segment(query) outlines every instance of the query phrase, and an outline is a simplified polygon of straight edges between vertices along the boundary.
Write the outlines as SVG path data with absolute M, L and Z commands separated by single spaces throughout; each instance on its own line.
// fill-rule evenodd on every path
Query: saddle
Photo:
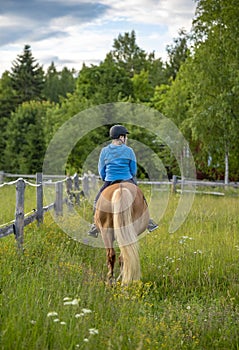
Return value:
M 115 180 L 110 183 L 110 185 L 117 184 L 118 183 L 122 183 L 126 182 L 131 183 L 136 185 L 136 183 L 131 179 L 127 180 Z

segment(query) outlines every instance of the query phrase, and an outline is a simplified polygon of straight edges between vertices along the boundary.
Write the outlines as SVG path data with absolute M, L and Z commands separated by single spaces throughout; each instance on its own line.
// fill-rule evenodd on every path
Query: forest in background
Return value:
M 25 45 L 22 53 L 18 55 L 10 70 L 3 73 L 0 80 L 0 171 L 20 173 L 34 173 L 42 170 L 42 164 L 47 146 L 58 128 L 75 115 L 84 110 L 101 104 L 119 102 L 139 103 L 158 111 L 175 123 L 189 143 L 195 162 L 198 178 L 205 178 L 213 180 L 222 180 L 226 183 L 239 180 L 239 159 L 238 155 L 239 143 L 238 131 L 239 121 L 239 6 L 236 0 L 196 0 L 197 5 L 190 33 L 181 28 L 172 44 L 167 46 L 168 60 L 164 63 L 161 58 L 156 58 L 154 52 L 148 53 L 138 46 L 135 31 L 121 34 L 113 41 L 112 49 L 99 65 L 83 66 L 79 72 L 64 67 L 60 72 L 56 68 L 54 62 L 45 71 L 33 54 L 30 45 Z M 81 173 L 84 162 L 90 152 L 108 139 L 108 127 L 104 126 L 89 133 L 81 142 L 77 144 L 68 160 L 67 171 Z M 155 143 L 155 135 L 142 128 L 129 126 L 131 137 L 149 146 L 161 159 L 168 172 L 169 177 L 173 174 L 180 175 L 175 159 L 166 145 Z M 138 177 L 148 177 L 140 167 Z

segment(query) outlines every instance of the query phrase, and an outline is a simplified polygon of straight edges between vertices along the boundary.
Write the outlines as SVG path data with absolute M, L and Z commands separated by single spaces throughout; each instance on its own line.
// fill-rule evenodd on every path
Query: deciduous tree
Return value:
M 51 107 L 49 102 L 31 101 L 29 102 L 25 102 L 18 107 L 16 111 L 12 113 L 6 132 L 7 139 L 5 153 L 5 170 L 11 172 L 16 172 L 33 174 L 38 171 L 42 171 L 42 163 L 46 148 L 44 130 L 43 126 L 47 109 Z

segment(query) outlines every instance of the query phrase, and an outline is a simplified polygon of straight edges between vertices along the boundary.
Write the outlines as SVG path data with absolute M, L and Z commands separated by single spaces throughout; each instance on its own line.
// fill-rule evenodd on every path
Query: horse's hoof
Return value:
M 116 283 L 116 281 L 114 277 L 109 277 L 111 278 L 108 278 L 107 284 L 111 287 L 113 287 Z

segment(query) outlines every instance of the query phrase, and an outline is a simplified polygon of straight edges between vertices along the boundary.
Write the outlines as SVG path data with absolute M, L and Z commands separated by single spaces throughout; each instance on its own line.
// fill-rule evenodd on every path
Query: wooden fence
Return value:
M 80 205 L 80 195 L 88 196 L 92 187 L 95 188 L 97 183 L 97 176 L 90 173 L 85 175 L 80 179 L 76 173 L 73 177 L 69 176 L 65 177 L 66 176 L 47 175 L 49 176 L 44 175 L 44 179 L 48 179 L 51 181 L 43 184 L 43 173 L 38 173 L 35 175 L 26 175 L 5 173 L 0 171 L 0 187 L 16 184 L 16 196 L 15 219 L 8 223 L 0 225 L 0 238 L 5 237 L 13 233 L 14 233 L 19 250 L 23 248 L 24 231 L 24 227 L 36 220 L 37 220 L 38 225 L 42 224 L 44 219 L 44 213 L 52 209 L 55 209 L 55 215 L 62 215 L 64 202 L 71 206 L 74 199 L 76 204 Z M 159 187 L 163 185 L 171 186 L 172 193 L 192 191 L 198 193 L 220 195 L 224 195 L 224 192 L 194 190 L 197 187 L 228 187 L 239 188 L 239 183 L 230 183 L 226 185 L 222 182 L 195 181 L 184 180 L 174 175 L 171 181 L 138 181 L 139 184 L 159 185 Z M 24 195 L 26 185 L 35 186 L 36 188 L 36 208 L 33 212 L 26 214 L 24 212 Z M 44 207 L 43 204 L 43 185 L 47 185 L 45 184 L 55 186 L 55 201 Z M 9 178 L 14 177 L 19 177 L 15 181 L 3 183 L 5 177 Z M 35 179 L 36 183 L 31 183 L 22 178 L 28 178 Z M 65 183 L 67 196 L 64 198 L 63 184 Z M 187 187 L 193 187 L 193 190 L 187 190 Z M 57 182 L 52 182 L 52 179 L 57 179 Z M 81 180 L 82 189 L 80 189 L 80 182 Z
M 10 174 L 1 172 L 1 179 L 3 183 L 3 177 L 14 177 L 23 176 L 14 181 L 0 184 L 0 188 L 7 185 L 16 185 L 16 196 L 15 215 L 15 219 L 8 223 L 0 225 L 0 239 L 13 233 L 16 239 L 18 248 L 22 250 L 23 248 L 24 232 L 24 227 L 36 220 L 37 220 L 38 225 L 42 224 L 44 219 L 44 213 L 54 208 L 55 214 L 58 216 L 63 214 L 63 204 L 66 203 L 72 206 L 74 198 L 76 204 L 80 205 L 80 196 L 82 196 L 89 193 L 91 186 L 96 184 L 96 177 L 92 174 L 85 174 L 81 179 L 76 173 L 73 177 L 69 176 L 48 176 L 44 175 L 44 179 L 49 179 L 50 181 L 46 183 L 43 183 L 43 173 L 38 173 L 35 175 L 30 175 Z M 24 212 L 24 202 L 26 185 L 28 185 L 36 187 L 36 209 L 26 215 Z M 55 201 L 44 207 L 43 204 L 43 185 L 46 185 L 55 186 Z M 31 183 L 23 178 L 29 178 L 36 179 L 36 183 Z M 63 186 L 65 182 L 67 196 L 64 199 L 64 191 Z M 82 190 L 80 190 L 80 180 L 82 184 Z M 57 179 L 57 182 L 52 182 L 52 179 Z
M 174 175 L 172 179 L 172 192 L 176 193 L 177 192 L 183 192 L 181 191 L 187 192 L 187 188 L 187 187 L 191 187 L 190 186 L 194 188 L 193 192 L 196 193 L 201 194 L 224 195 L 224 193 L 222 192 L 214 191 L 216 190 L 210 191 L 200 190 L 200 188 L 209 188 L 209 187 L 214 189 L 217 188 L 225 189 L 232 188 L 239 188 L 239 183 L 237 182 L 231 182 L 227 184 L 226 185 L 223 181 L 219 181 L 213 182 L 214 181 L 197 180 L 193 180 L 183 179 L 175 175 Z
M 231 182 L 227 184 L 221 181 L 214 182 L 210 181 L 200 180 L 195 180 L 183 179 L 179 176 L 173 175 L 172 179 L 168 181 L 149 181 L 141 180 L 143 181 L 138 181 L 138 185 L 139 184 L 158 185 L 159 187 L 163 185 L 169 186 L 171 188 L 171 192 L 174 193 L 189 192 L 193 192 L 196 194 L 203 194 L 220 195 L 224 195 L 224 193 L 222 192 L 214 191 L 216 190 L 210 191 L 204 189 L 206 188 L 210 188 L 214 189 L 216 188 L 220 188 L 224 190 L 230 188 L 239 188 L 239 183 L 237 182 Z M 201 189 L 203 188 L 204 190 Z

